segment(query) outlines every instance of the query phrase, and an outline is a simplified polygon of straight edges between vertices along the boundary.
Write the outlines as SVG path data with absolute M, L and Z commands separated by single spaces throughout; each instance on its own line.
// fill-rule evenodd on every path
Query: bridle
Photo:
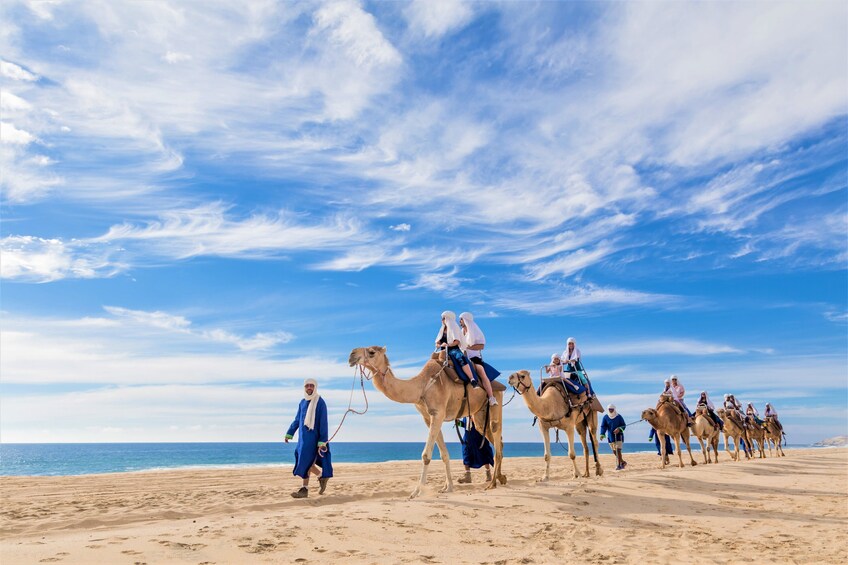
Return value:
M 513 385 L 513 389 L 521 396 L 526 392 L 532 388 L 531 386 L 526 384 L 520 379 L 518 379 L 518 383 L 517 385 Z M 517 387 L 524 387 L 522 391 Z

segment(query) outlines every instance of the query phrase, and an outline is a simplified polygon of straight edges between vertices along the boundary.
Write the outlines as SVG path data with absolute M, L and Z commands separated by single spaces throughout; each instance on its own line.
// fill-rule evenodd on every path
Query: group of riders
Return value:
M 726 412 L 738 415 L 738 419 L 743 427 L 755 426 L 765 429 L 767 419 L 771 418 L 782 433 L 783 428 L 778 419 L 778 414 L 771 403 L 766 403 L 764 417 L 762 418 L 753 403 L 748 403 L 744 410 L 742 405 L 733 394 L 725 394 L 723 406 Z M 694 414 L 689 409 L 685 402 L 685 389 L 677 376 L 673 375 L 664 381 L 665 388 L 660 395 L 661 400 L 665 397 L 669 397 L 674 400 L 687 420 L 690 427 L 694 424 Z M 717 414 L 715 408 L 706 391 L 701 391 L 695 408 L 704 407 L 715 428 L 723 430 L 724 422 Z
M 496 405 L 497 401 L 493 395 L 490 381 L 500 373 L 483 361 L 482 352 L 485 346 L 485 336 L 471 314 L 467 311 L 460 314 L 458 324 L 454 311 L 444 311 L 441 316 L 441 326 L 435 340 L 436 349 L 447 349 L 447 356 L 460 376 L 464 376 L 473 387 L 482 386 L 487 393 L 489 405 Z M 568 337 L 564 352 L 551 355 L 550 364 L 543 366 L 548 379 L 558 379 L 573 392 L 586 391 L 590 399 L 596 396 L 582 363 L 581 353 L 573 337 Z M 754 426 L 765 427 L 766 419 L 771 418 L 782 432 L 782 426 L 778 420 L 778 415 L 771 403 L 766 403 L 763 419 L 753 403 L 748 403 L 745 410 L 733 394 L 725 394 L 723 406 L 727 412 L 737 414 L 744 427 Z M 680 409 L 682 414 L 687 418 L 689 426 L 694 425 L 694 414 L 685 403 L 685 389 L 676 374 L 664 381 L 664 389 L 659 398 L 670 397 Z M 705 408 L 715 428 L 723 430 L 724 422 L 718 415 L 707 391 L 702 391 L 695 406 Z

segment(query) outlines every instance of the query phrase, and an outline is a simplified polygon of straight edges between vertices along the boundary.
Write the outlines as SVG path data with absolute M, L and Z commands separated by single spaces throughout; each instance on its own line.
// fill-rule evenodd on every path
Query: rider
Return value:
M 751 416 L 758 426 L 764 429 L 765 428 L 764 424 L 765 424 L 764 420 L 760 418 L 757 410 L 752 403 L 748 403 L 746 410 L 746 415 Z
M 690 427 L 693 423 L 693 415 L 686 405 L 684 401 L 685 390 L 683 386 L 676 375 L 671 375 L 670 391 L 672 397 L 685 411 L 688 417 L 688 424 Z
M 580 381 L 587 390 L 590 397 L 596 396 L 582 366 L 581 353 L 573 337 L 568 337 L 566 348 L 562 353 L 561 357 L 565 370 L 573 373 L 572 378 L 575 374 Z
M 706 391 L 702 391 L 699 399 L 696 406 L 705 406 L 709 414 L 713 419 L 716 423 L 719 429 L 723 429 L 723 421 L 719 418 L 715 412 L 714 406 L 710 399 L 709 399 Z
M 771 403 L 766 403 L 765 408 L 765 413 L 764 415 L 766 419 L 771 417 L 774 421 L 778 428 L 782 432 L 783 430 L 782 425 L 779 421 L 777 412 L 774 408 Z
M 436 337 L 435 344 L 436 348 L 446 348 L 448 358 L 452 361 L 454 368 L 457 372 L 462 371 L 472 386 L 476 387 L 478 382 L 472 371 L 470 364 L 467 357 L 462 350 L 464 343 L 464 335 L 455 320 L 455 313 L 451 311 L 444 311 L 441 316 L 442 323 L 439 331 Z
M 464 312 L 460 314 L 460 324 L 462 327 L 465 345 L 465 352 L 467 357 L 479 376 L 480 381 L 488 395 L 490 405 L 496 405 L 497 401 L 493 395 L 491 384 L 486 372 L 481 352 L 485 346 L 485 337 L 482 331 L 474 320 L 471 312 Z
M 562 378 L 563 374 L 563 368 L 560 355 L 555 353 L 551 356 L 551 360 L 550 364 L 545 367 L 547 373 L 549 377 L 554 378 Z

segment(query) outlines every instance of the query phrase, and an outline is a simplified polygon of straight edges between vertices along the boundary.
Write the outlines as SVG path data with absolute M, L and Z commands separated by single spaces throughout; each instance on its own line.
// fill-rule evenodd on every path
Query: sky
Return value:
M 304 377 L 317 378 L 335 429 L 349 402 L 360 411 L 365 404 L 348 357 L 352 347 L 384 345 L 397 376 L 413 377 L 429 357 L 442 310 L 472 311 L 487 338 L 485 358 L 504 374 L 527 368 L 533 375 L 574 336 L 602 404 L 614 403 L 629 423 L 654 404 L 667 376 L 678 374 L 690 400 L 704 389 L 716 401 L 729 392 L 761 409 L 772 401 L 793 444 L 848 434 L 848 6 L 843 2 L 317 2 L 7 1 L 0 4 L 0 314 L 0 439 L 4 442 L 279 441 L 294 416 Z M 422 441 L 427 433 L 414 407 L 390 402 L 367 382 L 368 414 L 348 416 L 335 441 Z M 541 441 L 526 405 L 517 396 L 505 409 L 505 441 Z M 648 426 L 631 425 L 627 441 L 647 441 Z

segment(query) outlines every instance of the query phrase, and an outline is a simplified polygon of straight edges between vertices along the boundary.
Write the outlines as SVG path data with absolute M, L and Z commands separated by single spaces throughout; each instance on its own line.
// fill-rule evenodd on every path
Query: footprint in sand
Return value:
M 124 550 L 120 553 L 127 555 L 140 555 L 143 553 L 133 550 Z

